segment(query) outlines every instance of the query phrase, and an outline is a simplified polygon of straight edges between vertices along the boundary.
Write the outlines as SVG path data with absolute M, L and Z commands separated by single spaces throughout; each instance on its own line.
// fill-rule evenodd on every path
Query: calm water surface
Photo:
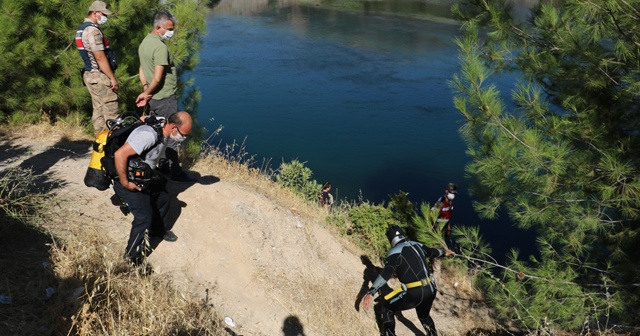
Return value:
M 499 222 L 480 221 L 471 208 L 472 199 L 465 193 L 464 165 L 468 160 L 458 130 L 462 123 L 461 115 L 453 108 L 451 91 L 447 83 L 458 69 L 457 51 L 453 40 L 459 28 L 451 19 L 444 17 L 431 21 L 376 15 L 369 11 L 350 13 L 295 5 L 282 8 L 264 8 L 236 14 L 213 13 L 208 19 L 208 35 L 205 39 L 200 64 L 195 71 L 196 82 L 203 95 L 198 114 L 199 120 L 211 131 L 222 125 L 224 129 L 214 142 L 245 142 L 247 152 L 257 156 L 257 162 L 270 158 L 272 167 L 296 159 L 305 162 L 318 182 L 331 181 L 339 199 L 356 199 L 361 191 L 364 198 L 376 202 L 388 201 L 388 194 L 406 191 L 414 203 L 425 201 L 432 204 L 442 193 L 448 182 L 458 183 L 460 190 L 452 222 L 467 225 L 481 225 L 486 236 L 492 242 L 511 241 L 518 232 Z M 493 248 L 498 253 L 505 253 L 509 245 Z

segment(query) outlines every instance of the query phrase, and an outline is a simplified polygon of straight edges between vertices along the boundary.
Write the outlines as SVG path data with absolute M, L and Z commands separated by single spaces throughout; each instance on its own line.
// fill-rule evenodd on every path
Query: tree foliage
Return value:
M 92 112 L 90 95 L 83 85 L 79 70 L 83 65 L 74 43 L 75 32 L 86 16 L 92 0 L 2 0 L 0 4 L 0 19 L 3 23 L 3 32 L 0 36 L 0 48 L 4 60 L 0 64 L 0 118 L 6 118 L 12 114 L 46 114 L 51 120 L 74 111 L 81 111 L 89 117 Z M 205 1 L 178 0 L 172 1 L 148 0 L 113 0 L 107 2 L 114 13 L 106 24 L 101 27 L 117 57 L 119 64 L 116 74 L 119 84 L 120 110 L 125 111 L 135 109 L 134 99 L 142 90 L 137 76 L 139 64 L 137 50 L 139 43 L 152 30 L 155 13 L 160 9 L 168 8 L 178 19 L 175 36 L 167 42 L 180 75 L 194 67 L 198 60 L 197 53 L 201 46 L 200 39 L 205 30 Z M 183 76 L 178 92 L 188 98 L 198 99 L 189 86 L 193 84 L 192 80 Z M 192 105 L 191 99 L 184 105 Z
M 412 225 L 413 218 L 417 215 L 416 210 L 414 204 L 410 201 L 408 197 L 409 193 L 400 190 L 397 194 L 393 194 L 389 195 L 390 200 L 386 208 L 391 211 L 393 218 L 395 222 L 402 223 L 404 229 L 407 236 L 413 239 L 416 237 L 416 231 L 414 225 Z
M 503 274 L 497 277 L 485 272 L 484 283 L 502 316 L 514 319 L 530 329 L 567 328 L 578 330 L 605 329 L 618 325 L 638 325 L 638 314 L 627 314 L 638 309 L 639 298 L 640 188 L 639 174 L 640 144 L 639 81 L 640 71 L 640 1 L 544 1 L 531 10 L 529 16 L 519 18 L 509 5 L 500 0 L 466 0 L 453 9 L 463 21 L 463 34 L 457 41 L 460 49 L 461 69 L 452 82 L 456 95 L 453 103 L 467 120 L 461 131 L 473 160 L 466 168 L 473 180 L 472 190 L 480 200 L 473 205 L 484 218 L 495 218 L 499 209 L 506 209 L 515 226 L 536 229 L 541 259 L 523 260 L 515 250 Z M 507 74 L 516 79 L 509 96 L 496 85 L 496 76 Z

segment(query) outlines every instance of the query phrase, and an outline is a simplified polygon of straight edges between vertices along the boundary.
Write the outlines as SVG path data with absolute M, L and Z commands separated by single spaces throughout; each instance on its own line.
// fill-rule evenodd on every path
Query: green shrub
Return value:
M 396 194 L 389 195 L 390 199 L 391 199 L 387 206 L 387 207 L 392 213 L 394 219 L 398 222 L 403 223 L 407 236 L 410 239 L 415 240 L 418 232 L 416 232 L 412 223 L 414 218 L 417 214 L 414 204 L 408 199 L 408 193 L 406 192 L 400 191 Z
M 277 183 L 309 201 L 315 201 L 318 193 L 322 186 L 316 181 L 311 179 L 313 173 L 310 168 L 304 167 L 305 163 L 297 160 L 294 160 L 289 163 L 282 163 L 276 172 L 275 177 Z
M 349 220 L 352 225 L 352 234 L 356 235 L 356 240 L 362 244 L 361 247 L 368 251 L 372 251 L 372 253 L 380 258 L 384 258 L 386 253 L 389 248 L 389 243 L 385 234 L 387 227 L 391 224 L 403 225 L 395 220 L 392 211 L 382 205 L 375 205 L 368 202 L 365 202 L 351 208 L 348 212 Z
M 42 119 L 42 114 L 37 112 L 29 112 L 19 111 L 10 114 L 8 118 L 8 122 L 10 125 L 14 125 L 33 124 L 37 122 Z

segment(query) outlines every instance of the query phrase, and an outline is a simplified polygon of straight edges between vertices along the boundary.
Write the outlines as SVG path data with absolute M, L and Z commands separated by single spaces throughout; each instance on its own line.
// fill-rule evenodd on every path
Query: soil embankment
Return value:
M 292 335 L 291 330 L 302 329 L 305 335 L 377 335 L 373 312 L 359 309 L 357 297 L 363 285 L 368 286 L 374 266 L 365 267 L 357 249 L 338 239 L 322 223 L 305 218 L 243 185 L 203 172 L 197 184 L 169 184 L 173 204 L 169 218 L 175 223 L 173 231 L 180 238 L 175 242 L 161 242 L 150 257 L 155 276 L 169 276 L 178 287 L 209 297 L 221 316 L 229 316 L 237 325 L 229 329 L 238 335 Z M 75 226 L 89 226 L 109 237 L 113 248 L 124 250 L 130 227 L 131 215 L 125 216 L 110 201 L 111 189 L 103 192 L 84 186 L 83 179 L 90 156 L 90 141 L 58 141 L 54 133 L 44 141 L 19 138 L 0 139 L 5 150 L 0 157 L 0 169 L 15 166 L 32 169 L 39 176 L 39 185 L 57 196 L 53 206 L 54 218 L 47 226 L 57 235 L 63 235 Z M 432 313 L 441 335 L 462 335 L 475 328 L 491 329 L 487 312 L 474 302 L 467 299 L 446 279 L 438 279 L 440 291 Z M 414 311 L 407 311 L 400 319 L 397 329 L 399 335 L 422 335 Z

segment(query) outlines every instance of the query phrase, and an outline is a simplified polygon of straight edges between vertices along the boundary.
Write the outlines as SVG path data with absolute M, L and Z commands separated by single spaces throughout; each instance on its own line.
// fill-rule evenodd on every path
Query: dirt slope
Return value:
M 180 238 L 175 242 L 161 242 L 150 257 L 155 276 L 168 276 L 175 280 L 176 286 L 192 291 L 204 298 L 206 291 L 221 315 L 231 317 L 236 325 L 229 328 L 231 335 L 377 335 L 373 311 L 356 310 L 358 294 L 370 276 L 371 268 L 365 267 L 357 250 L 336 238 L 320 223 L 306 219 L 239 184 L 200 174 L 200 182 L 192 185 L 169 184 L 169 189 L 174 198 L 169 220 L 175 223 L 173 231 Z M 124 250 L 132 217 L 123 215 L 109 200 L 112 190 L 102 192 L 84 186 L 83 181 L 90 155 L 90 143 L 85 141 L 60 141 L 55 133 L 43 141 L 15 138 L 1 141 L 0 168 L 19 165 L 45 176 L 38 182 L 56 194 L 61 201 L 55 205 L 60 217 L 50 224 L 54 232 L 64 235 L 66 226 L 90 225 L 111 238 L 113 248 Z M 466 299 L 445 279 L 438 279 L 440 290 L 432 314 L 441 335 L 460 335 L 475 327 L 490 329 L 486 310 L 477 308 L 475 303 Z M 422 335 L 414 311 L 403 313 L 407 319 L 397 324 L 398 335 Z

